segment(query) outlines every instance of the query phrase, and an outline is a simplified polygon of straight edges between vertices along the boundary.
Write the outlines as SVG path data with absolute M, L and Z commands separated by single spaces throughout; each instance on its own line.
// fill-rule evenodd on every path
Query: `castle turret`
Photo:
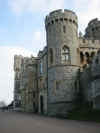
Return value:
M 76 82 L 79 65 L 79 61 L 78 44 L 78 35 L 77 31 L 78 27 L 78 22 L 77 17 L 75 13 L 69 10 L 63 10 L 65 11 L 59 10 L 51 12 L 48 16 L 47 16 L 45 20 L 46 34 L 47 38 L 48 54 L 48 114 L 53 115 L 60 114 L 64 114 L 69 110 L 72 108 L 72 102 L 75 98 L 75 94 L 77 89 L 77 80 Z
M 91 20 L 88 24 L 87 28 L 86 28 L 84 37 L 88 39 L 100 40 L 100 19 L 99 21 L 96 17 L 95 19 Z

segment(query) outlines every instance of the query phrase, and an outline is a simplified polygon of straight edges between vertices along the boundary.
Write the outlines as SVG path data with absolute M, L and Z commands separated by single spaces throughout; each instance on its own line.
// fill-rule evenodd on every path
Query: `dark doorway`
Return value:
M 40 106 L 41 112 L 43 115 L 43 96 L 40 96 Z

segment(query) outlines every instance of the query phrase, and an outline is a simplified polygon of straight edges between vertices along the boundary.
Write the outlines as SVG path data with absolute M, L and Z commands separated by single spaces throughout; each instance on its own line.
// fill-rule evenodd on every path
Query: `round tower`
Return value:
M 63 115 L 69 110 L 72 108 L 72 103 L 74 98 L 75 100 L 75 96 L 77 88 L 77 77 L 79 65 L 79 58 L 78 47 L 79 49 L 78 42 L 78 22 L 77 17 L 75 13 L 69 10 L 58 10 L 51 12 L 48 16 L 47 15 L 45 20 L 46 34 L 47 39 L 48 55 L 48 114 L 53 115 L 58 115 L 56 114 Z
M 96 19 L 92 19 L 88 24 L 87 28 L 86 28 L 84 37 L 90 39 L 91 39 L 94 40 L 92 39 L 96 40 L 100 40 L 100 20 L 97 19 L 99 18 L 94 18 Z

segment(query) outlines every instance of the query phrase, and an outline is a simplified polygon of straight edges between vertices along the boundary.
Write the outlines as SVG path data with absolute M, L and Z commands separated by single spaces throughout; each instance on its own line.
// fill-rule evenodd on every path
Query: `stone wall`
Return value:
M 37 75 L 37 66 L 36 61 L 34 57 L 26 58 L 28 57 L 23 57 L 23 63 L 21 65 L 21 75 L 20 84 L 21 82 L 20 86 L 21 100 L 21 107 L 23 111 L 30 112 L 36 112 L 38 109 L 38 96 L 37 79 L 36 81 Z
M 19 56 L 15 55 L 14 58 L 14 109 L 16 110 L 20 110 L 21 106 L 21 95 L 20 91 L 21 77 L 21 70 L 22 58 L 23 58 L 20 54 Z
M 85 36 L 78 37 L 78 19 L 76 15 L 73 11 L 67 10 L 56 10 L 47 15 L 45 20 L 46 36 L 47 45 L 44 49 L 39 52 L 37 57 L 29 57 L 15 56 L 14 61 L 15 80 L 14 87 L 14 101 L 21 101 L 21 107 L 23 111 L 32 112 L 36 112 L 38 109 L 38 112 L 43 114 L 54 115 L 67 116 L 67 112 L 75 107 L 74 103 L 78 95 L 80 91 L 82 100 L 93 104 L 93 108 L 99 109 L 100 105 L 99 101 L 100 97 L 99 91 L 100 92 L 99 86 L 100 82 L 100 57 L 99 53 L 100 45 L 99 32 L 100 22 L 96 19 L 91 21 L 88 25 Z
M 68 113 L 66 111 L 70 110 L 75 106 L 72 106 L 72 104 L 75 99 L 77 95 L 77 90 L 79 89 L 76 84 L 78 79 L 78 67 L 72 66 L 57 66 L 55 70 L 55 66 L 54 68 L 50 68 L 50 70 L 48 72 L 49 77 L 48 78 L 48 114 L 57 115 L 55 114 L 64 115 Z M 65 108 L 62 108 L 63 107 Z
M 72 103 L 72 102 L 75 97 L 75 83 L 77 79 L 77 75 L 79 63 L 79 53 L 77 52 L 77 48 L 79 48 L 78 37 L 77 30 L 78 26 L 77 21 L 77 17 L 75 13 L 71 11 L 66 10 L 62 11 L 63 10 L 58 10 L 54 12 L 51 12 L 46 18 L 45 22 L 47 39 L 48 55 L 48 114 L 50 115 L 65 114 L 67 110 L 69 110 L 73 107 L 68 103 Z M 62 108 L 62 111 L 58 111 L 61 110 Z
M 80 76 L 80 86 L 83 96 L 84 101 L 89 103 L 91 104 L 92 102 L 92 108 L 96 109 L 100 109 L 100 100 L 99 102 L 100 94 L 100 54 L 98 53 L 93 59 L 92 64 L 86 68 L 85 69 Z
M 47 114 L 47 47 L 45 47 L 42 52 L 41 50 L 38 55 L 38 75 L 37 73 L 38 83 L 39 97 L 39 108 L 38 112 L 42 114 Z

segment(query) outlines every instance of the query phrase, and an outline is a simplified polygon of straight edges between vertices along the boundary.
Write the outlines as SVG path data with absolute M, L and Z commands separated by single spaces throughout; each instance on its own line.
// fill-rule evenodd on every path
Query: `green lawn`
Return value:
M 90 121 L 100 122 L 100 111 L 96 110 L 86 110 L 82 109 L 84 110 L 74 110 L 71 112 L 69 112 L 68 119 L 77 120 Z

